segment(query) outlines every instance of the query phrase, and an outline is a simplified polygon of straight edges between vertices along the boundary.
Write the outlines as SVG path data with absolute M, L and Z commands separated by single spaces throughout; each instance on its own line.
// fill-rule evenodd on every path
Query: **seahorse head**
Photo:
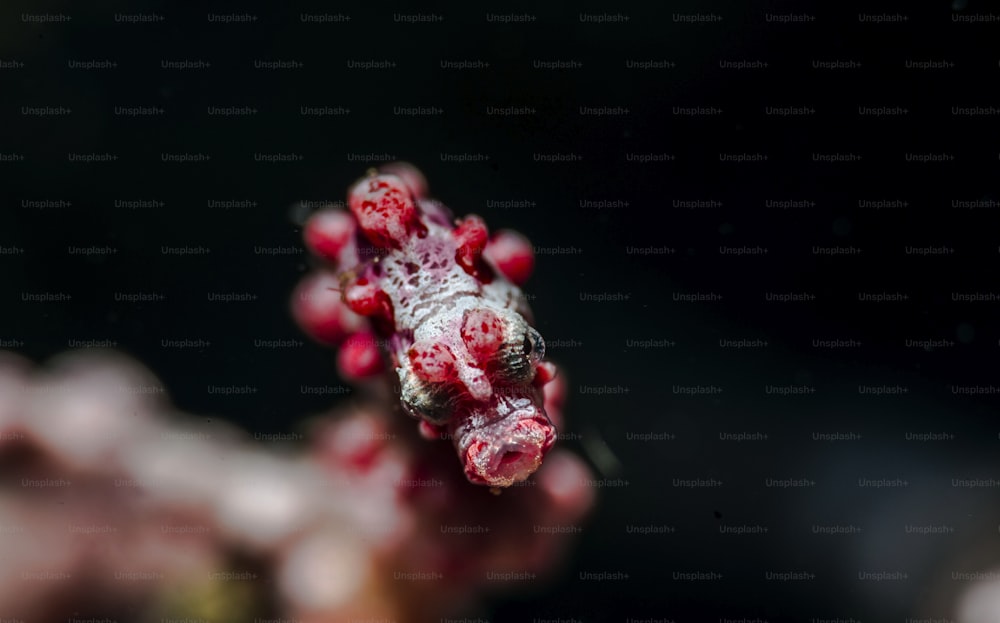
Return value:
M 415 341 L 399 359 L 397 371 L 400 379 L 401 403 L 407 412 L 448 430 L 466 467 L 466 474 L 472 482 L 504 487 L 528 477 L 536 469 L 555 438 L 555 428 L 544 411 L 539 368 L 545 354 L 544 339 L 516 310 L 481 306 L 449 310 L 439 318 L 435 339 Z

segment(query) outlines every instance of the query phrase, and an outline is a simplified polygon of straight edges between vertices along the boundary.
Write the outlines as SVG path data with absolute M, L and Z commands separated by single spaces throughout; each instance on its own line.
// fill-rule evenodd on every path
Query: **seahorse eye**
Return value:
M 454 388 L 445 383 L 433 383 L 425 381 L 411 374 L 406 374 L 404 378 L 401 387 L 400 403 L 406 413 L 412 417 L 426 420 L 438 424 L 446 422 L 451 416 L 455 409 L 457 402 Z
M 423 419 L 425 416 L 423 412 L 418 408 L 410 403 L 408 399 L 401 399 L 400 403 L 405 413 L 411 417 L 419 419 Z
M 530 381 L 534 376 L 537 365 L 543 359 L 545 352 L 544 342 L 537 331 L 521 321 L 516 328 L 509 333 L 511 337 L 498 352 L 495 360 L 497 377 L 505 382 L 522 383 Z
M 528 357 L 532 364 L 536 364 L 544 358 L 545 352 L 545 346 L 543 338 L 535 329 L 528 327 L 525 334 L 523 349 L 525 356 Z

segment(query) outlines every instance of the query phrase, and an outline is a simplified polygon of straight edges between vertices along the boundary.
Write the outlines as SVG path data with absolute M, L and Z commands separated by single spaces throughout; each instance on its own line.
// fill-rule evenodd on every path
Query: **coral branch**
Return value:
M 407 421 L 380 404 L 362 403 L 315 419 L 297 453 L 273 451 L 226 423 L 183 416 L 154 393 L 129 389 L 161 388 L 160 382 L 133 362 L 119 356 L 76 353 L 62 356 L 38 372 L 20 359 L 0 351 L 0 520 L 3 554 L 0 558 L 0 599 L 5 619 L 61 621 L 81 616 L 133 621 L 202 620 L 285 620 L 341 622 L 367 620 L 438 621 L 470 603 L 488 585 L 487 575 L 512 570 L 541 573 L 550 568 L 568 537 L 534 532 L 531 526 L 578 522 L 593 502 L 585 466 L 570 454 L 552 456 L 539 471 L 536 486 L 515 488 L 499 500 L 468 483 L 440 448 L 421 439 Z M 427 584 L 397 578 L 437 578 L 434 591 L 413 589 Z M 512 472 L 531 459 L 514 456 L 500 472 Z M 455 534 L 449 529 L 456 525 L 481 527 L 481 533 Z

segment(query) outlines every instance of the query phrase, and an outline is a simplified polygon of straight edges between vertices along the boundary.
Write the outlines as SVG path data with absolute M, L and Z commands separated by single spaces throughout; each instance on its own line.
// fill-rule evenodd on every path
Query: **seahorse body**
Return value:
M 346 269 L 343 299 L 354 312 L 368 317 L 387 345 L 385 351 L 399 379 L 401 405 L 411 415 L 424 421 L 423 429 L 450 435 L 470 482 L 503 488 L 526 478 L 537 469 L 555 439 L 555 428 L 545 412 L 542 386 L 554 376 L 555 368 L 544 360 L 544 340 L 529 323 L 531 313 L 520 290 L 484 254 L 489 237 L 481 219 L 475 215 L 455 222 L 445 206 L 424 197 L 418 172 L 403 168 L 401 176 L 373 171 L 352 186 L 347 196 L 360 236 L 341 250 L 341 266 Z

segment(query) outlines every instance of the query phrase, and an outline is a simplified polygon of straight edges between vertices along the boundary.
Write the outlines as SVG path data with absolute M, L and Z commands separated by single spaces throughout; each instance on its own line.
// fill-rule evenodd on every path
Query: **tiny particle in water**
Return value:
M 962 343 L 970 343 L 973 341 L 975 333 L 974 327 L 968 323 L 962 323 L 957 326 L 956 331 L 957 339 Z

